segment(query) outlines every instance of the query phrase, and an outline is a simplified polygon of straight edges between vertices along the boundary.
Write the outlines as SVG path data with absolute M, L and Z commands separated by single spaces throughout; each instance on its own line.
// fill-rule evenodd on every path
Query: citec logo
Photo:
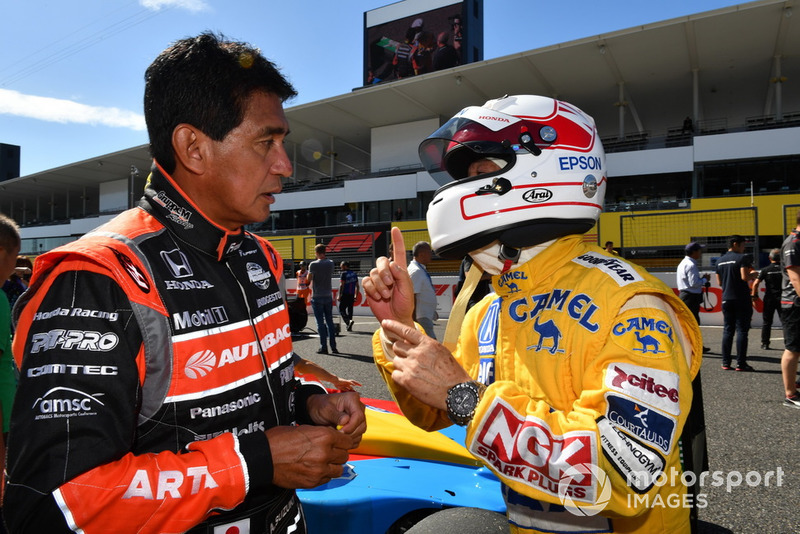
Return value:
M 249 262 L 245 265 L 250 282 L 260 289 L 265 290 L 269 287 L 270 281 L 272 275 L 268 270 L 264 270 L 262 266 L 256 263 Z
M 105 406 L 98 398 L 102 393 L 89 394 L 79 390 L 65 387 L 57 387 L 49 390 L 35 401 L 32 408 L 39 413 L 33 418 L 37 420 L 74 417 L 79 416 L 91 416 L 96 415 L 96 405 Z
M 185 254 L 177 248 L 170 251 L 161 251 L 160 255 L 172 274 L 174 278 L 185 278 L 193 276 L 193 271 Z
M 549 201 L 553 197 L 553 193 L 550 190 L 541 188 L 535 188 L 526 191 L 522 196 L 523 200 L 530 203 L 541 203 Z
M 150 284 L 146 276 L 141 269 L 139 269 L 127 255 L 110 247 L 107 247 L 113 252 L 120 264 L 128 275 L 141 290 L 146 294 L 150 292 Z
M 679 396 L 679 379 L 676 373 L 629 364 L 615 363 L 606 368 L 605 382 L 606 386 L 673 415 L 680 415 Z

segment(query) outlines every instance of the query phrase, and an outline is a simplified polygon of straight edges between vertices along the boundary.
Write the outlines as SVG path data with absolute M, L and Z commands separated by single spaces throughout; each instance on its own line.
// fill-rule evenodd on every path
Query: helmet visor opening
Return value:
M 490 158 L 504 162 L 506 168 L 515 161 L 517 151 L 522 148 L 507 129 L 494 131 L 470 119 L 458 117 L 449 121 L 421 143 L 419 149 L 420 160 L 425 168 L 439 185 L 444 185 L 451 181 L 469 177 L 469 165 L 478 160 Z

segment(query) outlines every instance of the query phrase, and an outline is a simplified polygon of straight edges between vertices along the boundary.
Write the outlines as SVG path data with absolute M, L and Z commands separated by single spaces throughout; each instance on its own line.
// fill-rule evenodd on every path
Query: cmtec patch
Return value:
M 637 437 L 642 441 L 655 446 L 666 454 L 670 452 L 676 429 L 676 420 L 669 416 L 655 409 L 618 395 L 607 393 L 606 398 L 607 404 L 606 417 L 613 425 L 624 430 Z

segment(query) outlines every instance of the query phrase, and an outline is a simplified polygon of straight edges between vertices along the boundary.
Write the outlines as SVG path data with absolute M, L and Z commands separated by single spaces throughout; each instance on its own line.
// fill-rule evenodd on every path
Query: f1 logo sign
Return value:
M 327 253 L 335 253 L 354 250 L 355 252 L 362 253 L 369 251 L 376 239 L 380 236 L 380 232 L 357 234 L 342 234 L 334 236 L 326 246 Z

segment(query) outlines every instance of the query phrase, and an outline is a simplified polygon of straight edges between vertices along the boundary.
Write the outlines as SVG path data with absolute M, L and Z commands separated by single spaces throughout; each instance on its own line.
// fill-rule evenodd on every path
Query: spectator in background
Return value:
M 610 254 L 615 255 L 620 255 L 618 251 L 614 249 L 613 241 L 606 241 L 604 247 L 606 251 Z
M 752 267 L 752 258 L 749 254 L 745 254 L 745 238 L 739 235 L 732 235 L 729 240 L 729 250 L 718 259 L 716 266 L 717 279 L 722 291 L 723 334 L 722 339 L 722 370 L 731 370 L 731 352 L 735 333 L 736 341 L 737 363 L 736 370 L 746 372 L 755 370 L 747 362 L 748 335 L 753 311 L 749 283 L 757 275 Z
M 785 390 L 785 397 L 784 404 L 789 407 L 800 408 L 800 392 L 798 392 L 797 373 L 800 356 L 800 209 L 796 216 L 796 228 L 790 233 L 782 244 L 780 256 L 780 264 L 782 271 L 781 318 L 783 328 L 785 347 L 781 362 L 782 377 Z
M 752 300 L 756 301 L 759 300 L 759 286 L 763 280 L 765 287 L 765 292 L 763 300 L 762 315 L 761 348 L 767 350 L 769 349 L 772 325 L 775 313 L 780 311 L 781 290 L 782 284 L 782 271 L 780 265 L 780 249 L 776 248 L 771 250 L 769 257 L 770 264 L 760 270 L 754 283 L 751 290 Z
M 437 39 L 437 47 L 433 55 L 433 70 L 436 71 L 457 66 L 459 63 L 459 57 L 457 52 L 454 47 L 449 44 L 450 36 L 448 32 L 440 32 Z
M 408 265 L 408 271 L 413 285 L 415 304 L 413 314 L 413 319 L 422 326 L 426 334 L 435 340 L 434 321 L 438 320 L 436 291 L 433 286 L 431 277 L 426 268 L 432 258 L 432 248 L 428 242 L 420 241 L 413 246 L 412 253 L 413 259 Z
M 393 57 L 394 74 L 397 79 L 413 76 L 414 72 L 411 57 L 414 38 L 417 32 L 415 28 L 409 28 L 406 32 L 404 42 L 400 43 L 397 48 Z
M 354 271 L 350 270 L 350 264 L 346 261 L 342 261 L 340 265 L 341 270 L 339 290 L 338 294 L 339 308 L 340 315 L 345 323 L 347 331 L 351 331 L 354 323 L 353 318 L 353 308 L 356 298 L 359 294 L 359 280 L 358 276 Z
M 699 326 L 700 323 L 699 312 L 702 301 L 702 293 L 703 287 L 707 285 L 709 281 L 709 274 L 701 275 L 698 268 L 699 261 L 702 254 L 702 250 L 706 246 L 696 242 L 692 242 L 685 246 L 685 256 L 678 266 L 676 275 L 677 281 L 677 288 L 679 291 L 679 297 L 687 306 L 694 316 Z M 711 348 L 703 346 L 703 353 L 709 352 Z
M 338 353 L 335 337 L 336 333 L 332 315 L 333 298 L 331 280 L 333 276 L 334 266 L 333 262 L 326 257 L 326 246 L 320 243 L 315 246 L 316 260 L 309 264 L 309 282 L 311 289 L 311 305 L 315 316 L 320 342 L 320 346 L 317 353 L 322 354 L 328 354 L 328 339 L 332 353 Z
M 0 471 L 5 472 L 5 451 L 6 436 L 9 428 L 10 416 L 17 383 L 15 369 L 11 347 L 12 331 L 11 324 L 10 305 L 5 292 L 0 292 L 0 426 L 2 430 L 0 437 Z M 17 225 L 13 220 L 0 213 L 0 279 L 5 280 L 12 276 L 18 263 L 18 256 L 21 242 Z M 0 532 L 6 531 L 0 521 Z M 0 490 L 0 506 L 2 506 L 2 494 Z
M 10 305 L 12 308 L 19 297 L 28 287 L 33 266 L 32 261 L 26 256 L 22 255 L 18 255 L 16 259 L 16 265 L 14 270 L 11 275 L 6 278 L 2 288 L 8 299 Z

